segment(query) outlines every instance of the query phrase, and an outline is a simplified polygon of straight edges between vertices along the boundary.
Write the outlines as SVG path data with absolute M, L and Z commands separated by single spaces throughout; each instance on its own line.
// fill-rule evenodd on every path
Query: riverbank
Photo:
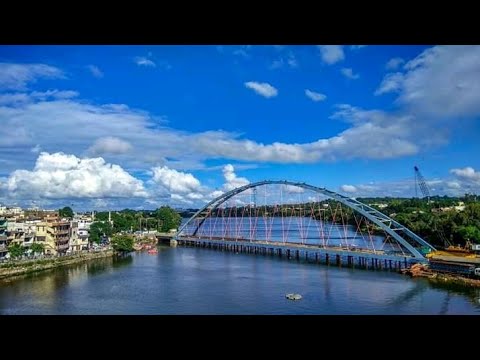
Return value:
M 11 277 L 33 273 L 47 270 L 63 266 L 75 264 L 96 259 L 111 257 L 115 254 L 113 250 L 106 250 L 103 251 L 84 253 L 48 259 L 44 259 L 18 262 L 11 262 L 0 265 L 0 281 L 4 280 Z
M 412 277 L 423 277 L 428 279 L 429 281 L 437 283 L 449 284 L 465 286 L 470 287 L 480 288 L 480 279 L 474 279 L 457 275 L 435 272 L 430 269 L 426 266 L 421 264 L 415 264 L 408 269 L 402 270 L 402 273 L 406 274 Z

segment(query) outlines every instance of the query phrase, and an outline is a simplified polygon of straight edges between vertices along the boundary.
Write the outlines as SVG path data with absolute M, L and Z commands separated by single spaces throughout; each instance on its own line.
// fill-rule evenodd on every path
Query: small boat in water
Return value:
M 156 249 L 150 249 L 149 251 L 148 249 L 148 254 L 157 254 L 158 252 L 158 250 Z
M 290 294 L 286 294 L 286 298 L 290 300 L 301 300 L 302 298 L 303 297 L 299 294 L 289 293 Z

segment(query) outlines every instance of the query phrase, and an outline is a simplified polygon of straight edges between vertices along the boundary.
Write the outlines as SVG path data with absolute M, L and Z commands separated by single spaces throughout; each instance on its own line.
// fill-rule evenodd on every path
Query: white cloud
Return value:
M 119 166 L 107 163 L 101 158 L 86 158 L 80 159 L 73 155 L 68 155 L 60 152 L 51 154 L 42 152 L 37 159 L 34 170 L 15 170 L 6 180 L 2 186 L 4 191 L 11 197 L 32 199 L 37 198 L 98 198 L 121 197 L 143 197 L 147 195 L 142 182 L 133 177 Z
M 169 198 L 172 202 L 187 204 L 192 204 L 200 202 L 205 203 L 225 193 L 238 187 L 246 185 L 250 183 L 246 178 L 237 176 L 233 165 L 227 163 L 222 170 L 225 181 L 220 189 L 213 190 L 210 188 L 202 185 L 200 181 L 192 174 L 171 169 L 165 166 L 152 168 L 152 178 L 150 182 L 154 184 L 154 196 L 158 195 Z
M 283 59 L 279 58 L 281 59 L 277 59 L 272 62 L 269 68 L 273 70 L 275 69 L 279 69 L 283 67 L 284 66 L 284 62 Z
M 360 77 L 359 74 L 354 74 L 352 68 L 342 68 L 341 71 L 342 74 L 346 77 L 350 79 L 358 79 Z
M 88 65 L 87 68 L 94 77 L 98 78 L 102 78 L 104 77 L 104 73 L 100 70 L 98 66 L 92 65 Z
M 297 186 L 289 185 L 282 185 L 282 190 L 288 193 L 304 193 L 305 189 Z
M 299 65 L 297 60 L 293 53 L 290 53 L 287 58 L 281 57 L 273 61 L 270 66 L 270 69 L 274 70 L 275 69 L 279 69 L 285 66 L 287 66 L 291 68 L 297 68 Z
M 58 68 L 43 64 L 27 64 L 5 63 L 0 63 L 0 89 L 15 90 L 26 90 L 28 83 L 36 82 L 37 79 L 61 79 L 65 77 L 63 72 Z
M 385 68 L 388 70 L 396 70 L 399 66 L 405 62 L 405 60 L 399 57 L 396 57 L 391 59 L 386 63 Z
M 0 105 L 16 105 L 27 102 L 31 99 L 29 95 L 25 93 L 8 93 L 4 94 L 0 94 Z
M 167 189 L 171 193 L 177 193 L 178 195 L 198 192 L 201 188 L 200 181 L 191 174 L 171 169 L 166 166 L 156 167 L 152 168 L 153 175 L 152 180 L 157 184 Z
M 295 68 L 299 66 L 298 62 L 296 58 L 293 54 L 290 54 L 288 58 L 287 59 L 287 63 L 291 68 Z
M 251 81 L 244 83 L 245 87 L 254 90 L 257 94 L 262 96 L 268 98 L 274 97 L 278 95 L 278 90 L 274 87 L 271 85 L 267 83 L 262 83 Z
M 424 51 L 414 59 L 406 63 L 402 77 L 397 103 L 405 105 L 409 110 L 421 115 L 439 119 L 478 116 L 480 112 L 480 45 L 446 45 L 444 46 L 435 46 Z
M 450 181 L 446 183 L 449 188 L 456 189 L 460 189 L 461 187 L 460 183 L 456 181 Z
M 250 55 L 249 55 L 245 49 L 237 49 L 233 51 L 233 54 L 237 56 L 241 56 L 245 58 L 249 58 Z
M 351 45 L 350 48 L 352 50 L 358 50 L 367 46 L 368 45 Z
M 465 181 L 469 181 L 477 183 L 480 185 L 480 172 L 476 171 L 471 167 L 464 167 L 466 168 L 461 168 L 451 169 L 450 172 L 455 175 L 460 179 L 464 180 Z
M 156 63 L 151 60 L 145 57 L 136 57 L 135 56 L 134 61 L 138 66 L 152 67 L 156 67 Z
M 229 164 L 226 164 L 223 169 L 223 173 L 225 180 L 223 187 L 226 191 L 229 191 L 242 186 L 246 185 L 250 183 L 249 180 L 243 177 L 238 177 L 235 172 L 234 169 L 233 165 Z
M 34 101 L 52 99 L 68 99 L 76 97 L 80 94 L 76 91 L 66 90 L 56 90 L 49 90 L 42 92 L 34 91 L 30 93 L 6 93 L 0 95 L 0 105 L 8 105 L 17 106 L 26 103 Z
M 119 138 L 113 137 L 104 137 L 95 141 L 95 143 L 89 148 L 89 152 L 94 155 L 113 154 L 123 154 L 129 152 L 132 148 L 131 144 Z
M 44 92 L 41 92 L 35 91 L 30 94 L 30 96 L 36 99 L 41 100 L 45 100 L 49 98 L 60 99 L 68 99 L 73 98 L 78 96 L 80 94 L 76 91 L 66 90 L 60 90 L 54 89 L 56 90 L 48 90 Z
M 347 129 L 333 136 L 306 143 L 286 143 L 282 142 L 262 143 L 244 137 L 236 133 L 221 131 L 208 131 L 196 133 L 176 130 L 159 123 L 159 118 L 144 111 L 132 109 L 123 104 L 96 105 L 83 101 L 68 99 L 41 100 L 28 94 L 23 102 L 0 107 L 0 159 L 7 159 L 8 163 L 1 163 L 0 176 L 15 169 L 32 167 L 35 160 L 29 149 L 38 145 L 45 151 L 54 152 L 67 150 L 78 157 L 101 153 L 107 161 L 117 163 L 127 170 L 144 171 L 153 166 L 167 166 L 178 170 L 206 168 L 203 161 L 210 159 L 223 159 L 254 162 L 289 163 L 310 163 L 354 158 L 383 159 L 415 154 L 426 145 L 437 145 L 445 142 L 441 129 L 432 130 L 427 123 L 420 122 L 416 117 L 374 110 L 365 110 L 346 105 L 340 105 L 332 118 L 344 120 L 349 124 Z M 129 145 L 119 145 L 118 141 L 111 145 L 112 141 L 98 140 L 110 137 L 120 139 L 131 146 L 131 151 L 126 151 Z M 21 148 L 27 151 L 12 151 Z
M 31 152 L 37 154 L 35 153 L 39 153 L 41 150 L 41 148 L 39 144 L 35 145 L 32 149 L 31 147 Z
M 344 192 L 350 193 L 354 193 L 357 192 L 357 188 L 355 186 L 351 185 L 343 185 L 339 188 Z
M 305 89 L 305 95 L 313 101 L 316 102 L 320 102 L 325 100 L 326 99 L 326 95 L 320 93 L 307 89 Z
M 445 178 L 427 179 L 426 182 L 432 196 L 438 195 L 461 196 L 467 193 L 480 193 L 480 173 L 469 167 L 465 168 L 451 169 L 450 172 L 455 178 Z M 345 192 L 355 192 L 356 197 L 375 197 L 380 196 L 403 197 L 411 197 L 415 196 L 415 189 L 416 185 L 413 177 L 409 178 L 392 181 L 378 182 L 372 182 L 368 184 L 344 185 L 339 188 Z M 422 195 L 417 186 L 417 197 Z M 355 187 L 355 191 L 349 191 L 354 189 Z
M 399 73 L 391 73 L 386 75 L 382 81 L 382 82 L 379 87 L 374 93 L 376 96 L 381 95 L 385 93 L 392 92 L 397 92 L 401 90 L 403 81 L 404 79 L 403 74 Z
M 78 156 L 90 155 L 99 145 L 92 145 L 100 139 L 111 137 L 121 139 L 132 147 L 128 152 L 115 150 L 103 153 L 107 161 L 117 163 L 127 170 L 144 171 L 153 166 L 166 166 L 180 170 L 205 168 L 203 161 L 210 159 L 227 159 L 243 161 L 282 163 L 308 163 L 357 158 L 383 159 L 415 154 L 427 141 L 434 145 L 442 142 L 437 132 L 422 130 L 424 125 L 411 116 L 391 114 L 376 110 L 365 110 L 346 105 L 340 106 L 332 118 L 346 121 L 350 125 L 347 129 L 330 138 L 321 138 L 316 141 L 305 143 L 260 143 L 231 132 L 219 131 L 208 131 L 196 133 L 181 131 L 159 125 L 158 118 L 143 111 L 131 109 L 123 104 L 96 105 L 71 99 L 40 101 L 30 97 L 27 102 L 0 107 L 0 158 L 9 160 L 1 168 L 4 173 L 20 168 L 29 168 L 35 162 L 29 149 L 37 145 L 48 152 L 67 151 Z M 8 148 L 12 147 L 26 150 L 13 153 Z M 105 139 L 99 143 L 105 149 Z M 429 136 L 417 136 L 423 132 Z M 124 150 L 129 146 L 119 147 Z
M 331 65 L 340 61 L 344 59 L 345 57 L 342 46 L 340 45 L 318 45 L 320 52 L 322 60 L 327 64 Z

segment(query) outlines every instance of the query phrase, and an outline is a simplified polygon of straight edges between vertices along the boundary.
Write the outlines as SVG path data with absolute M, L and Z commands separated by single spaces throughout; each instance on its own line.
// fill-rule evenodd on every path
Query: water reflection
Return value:
M 414 279 L 394 273 L 343 268 L 294 261 L 266 256 L 258 256 L 193 248 L 166 248 L 159 248 L 159 254 L 135 253 L 126 257 L 100 259 L 47 272 L 30 275 L 16 281 L 0 283 L 0 314 L 478 314 L 480 310 L 480 290 L 439 283 L 431 283 L 426 279 Z M 290 292 L 300 293 L 304 298 L 298 302 L 285 300 L 285 294 Z

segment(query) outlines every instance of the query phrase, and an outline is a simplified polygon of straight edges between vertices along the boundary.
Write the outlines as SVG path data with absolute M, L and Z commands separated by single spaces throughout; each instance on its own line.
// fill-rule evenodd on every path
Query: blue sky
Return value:
M 164 203 L 184 207 L 201 205 L 222 192 L 246 183 L 266 179 L 300 180 L 352 196 L 410 196 L 414 195 L 413 166 L 418 164 L 434 194 L 460 195 L 466 192 L 478 192 L 480 185 L 479 135 L 480 95 L 480 46 L 303 46 L 229 45 L 225 46 L 0 46 L 0 203 L 25 205 L 56 206 L 62 203 L 73 203 L 82 208 L 122 207 L 153 208 Z

